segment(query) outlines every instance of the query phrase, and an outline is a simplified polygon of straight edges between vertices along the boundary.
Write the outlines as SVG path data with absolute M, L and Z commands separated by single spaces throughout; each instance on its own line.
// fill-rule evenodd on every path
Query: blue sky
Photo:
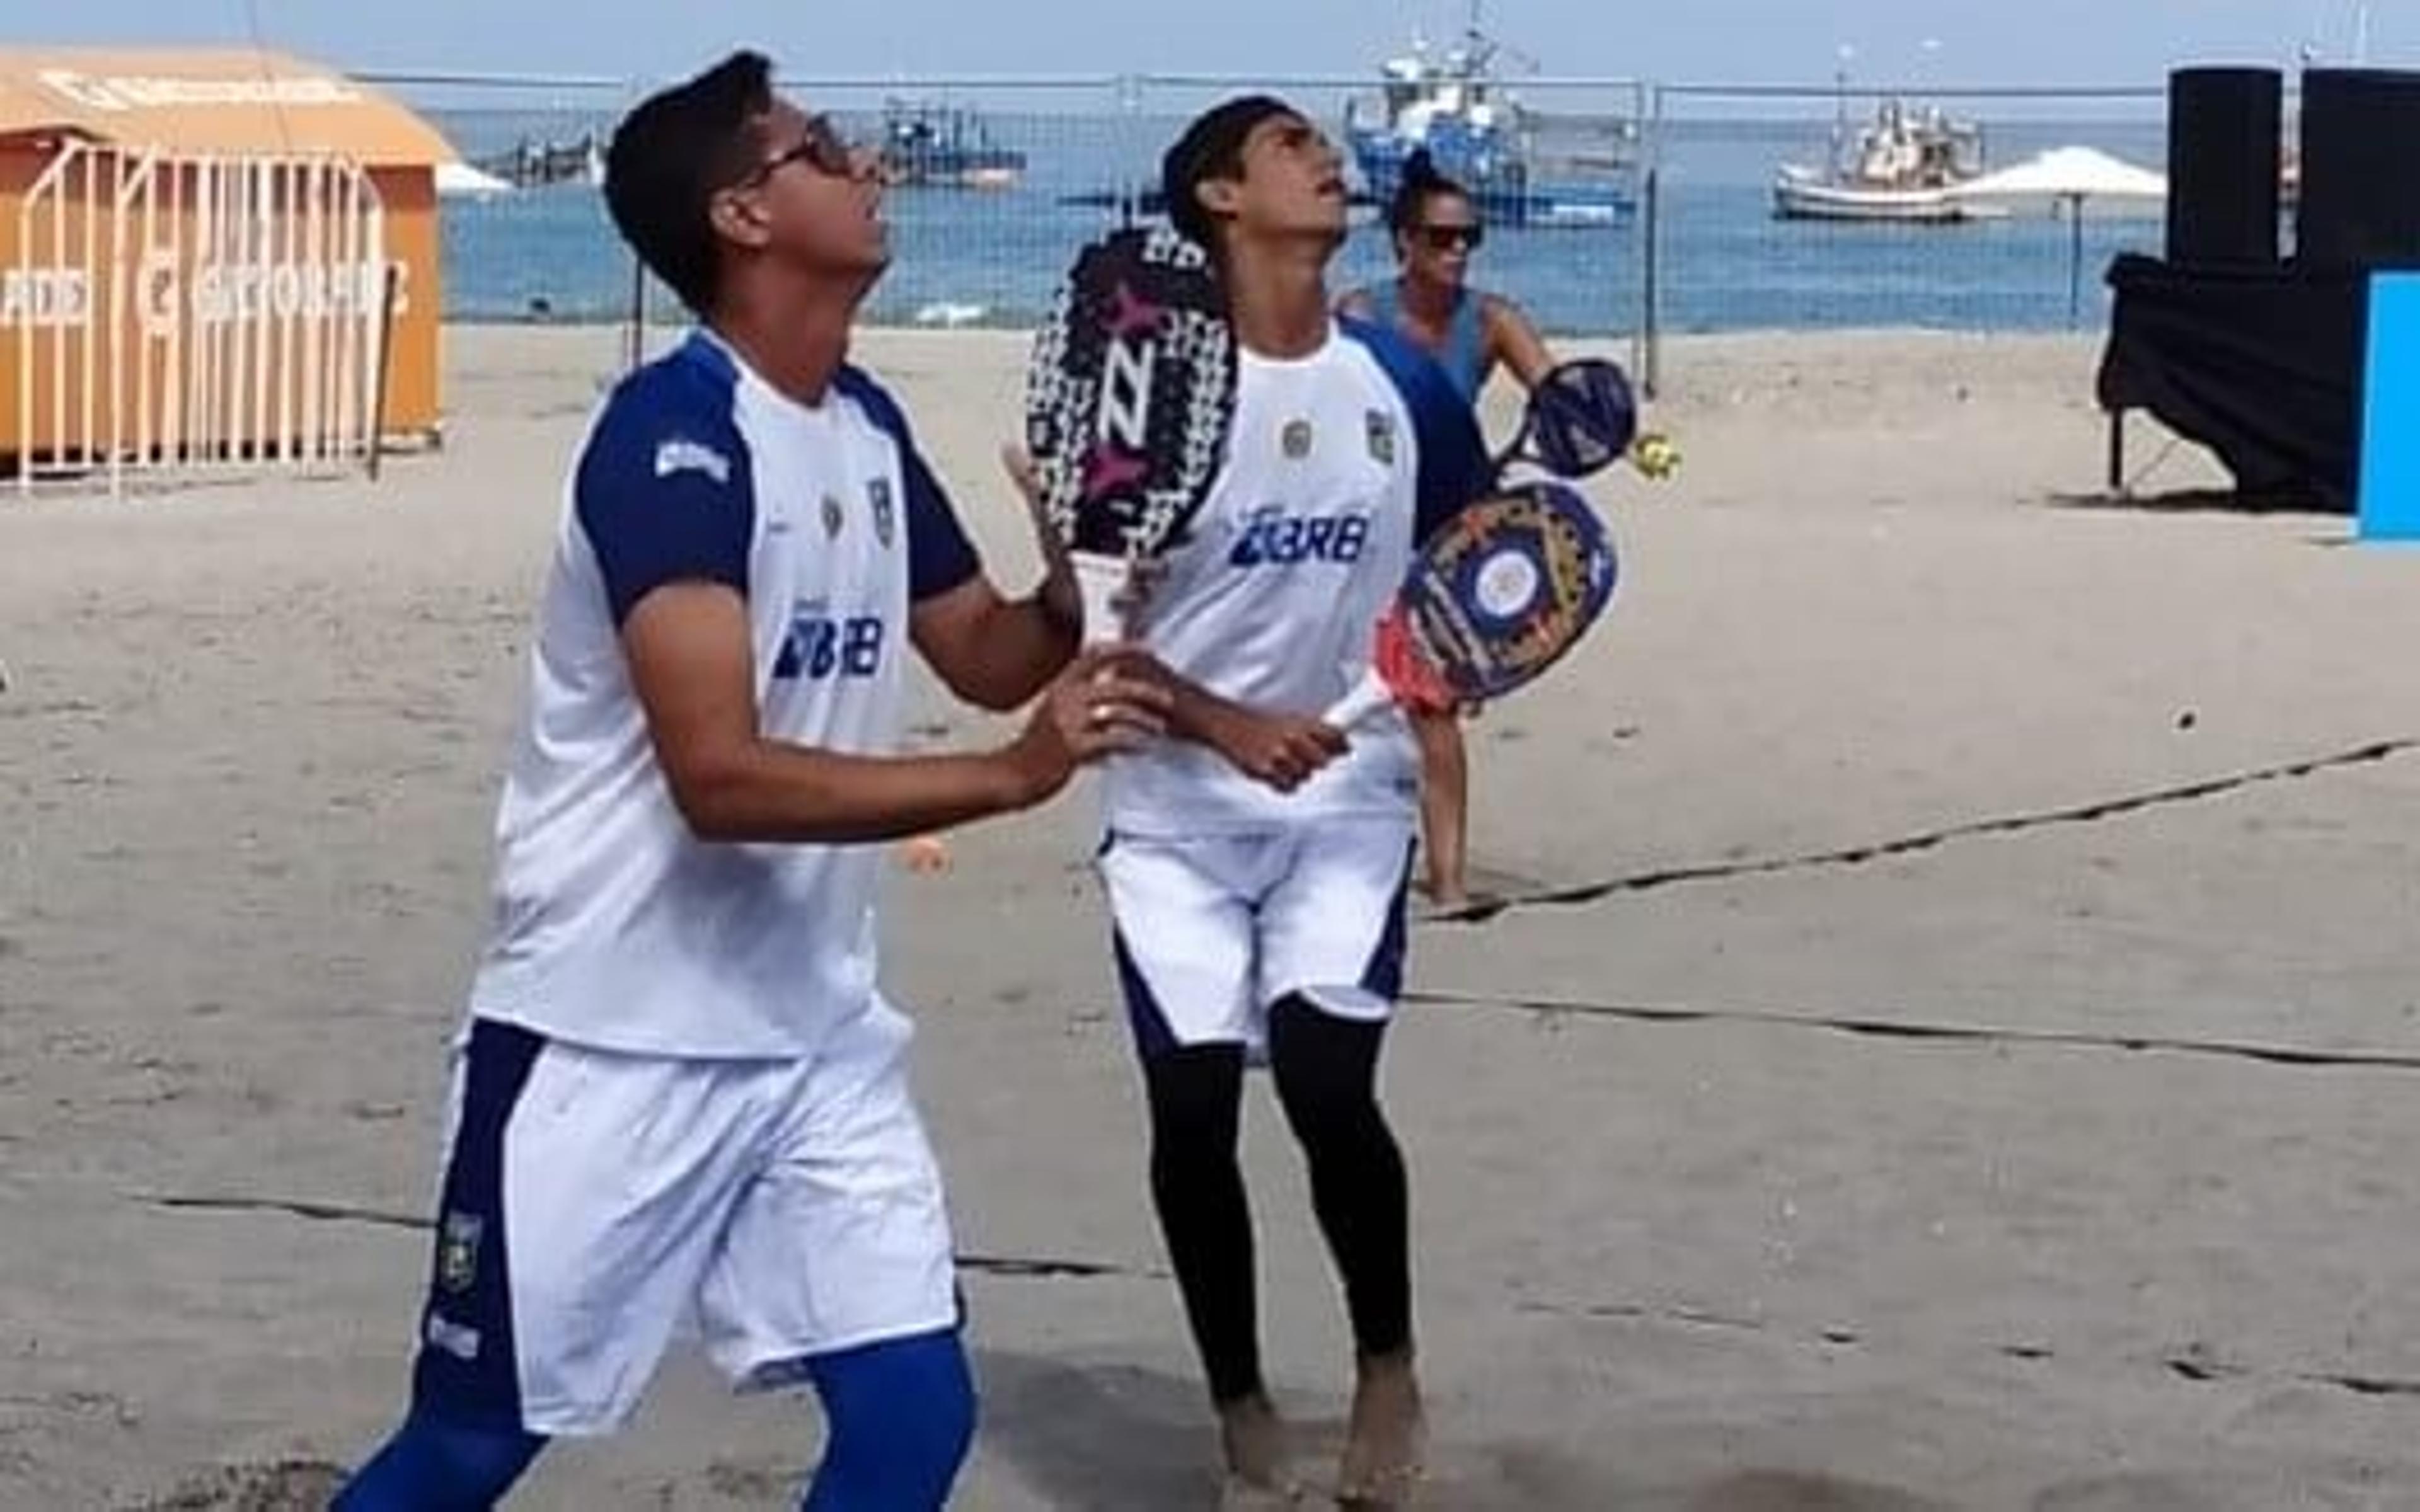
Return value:
M 808 0 L 75 0 L 70 5 L 21 7 L 9 40 L 43 42 L 245 42 L 255 24 L 271 44 L 341 66 L 603 73 L 661 78 L 679 74 L 740 41 L 767 49 L 793 73 L 868 74 L 1160 71 L 1359 73 L 1424 23 L 1433 34 L 1457 27 L 1465 8 L 1451 0 L 1233 0 L 1112 6 L 1104 0 L 873 0 L 853 6 Z M 2195 61 L 2288 64 L 2306 43 L 2341 59 L 2352 43 L 2354 0 L 1694 0 L 1654 6 L 1637 0 L 1495 0 L 1484 8 L 1487 28 L 1537 58 L 1545 73 L 1644 76 L 1672 81 L 1797 82 L 1828 80 L 1843 44 L 1856 49 L 1853 70 L 1864 78 L 1946 85 L 2010 83 L 2158 84 L 2171 65 Z M 2369 32 L 2372 63 L 2420 67 L 2420 0 L 2376 0 Z

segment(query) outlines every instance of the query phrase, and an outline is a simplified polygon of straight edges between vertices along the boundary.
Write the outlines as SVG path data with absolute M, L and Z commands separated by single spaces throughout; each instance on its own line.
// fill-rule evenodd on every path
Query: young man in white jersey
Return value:
M 595 421 L 576 467 L 535 632 L 529 699 L 501 804 L 495 915 L 469 1004 L 410 1415 L 337 1499 L 345 1512 L 489 1507 L 553 1437 L 605 1434 L 628 1419 L 675 1330 L 688 1324 L 742 1390 L 813 1382 L 830 1431 L 805 1505 L 814 1512 L 921 1512 L 942 1505 L 969 1443 L 974 1415 L 941 1182 L 904 1080 L 908 1025 L 876 988 L 874 887 L 883 841 L 1029 807 L 1059 791 L 1078 765 L 1156 728 L 1169 699 L 1123 658 L 1078 658 L 1070 583 L 1010 603 L 989 584 L 895 403 L 845 356 L 854 312 L 889 261 L 872 161 L 771 92 L 766 60 L 746 53 L 640 105 L 618 131 L 607 161 L 606 198 L 622 236 L 702 319 L 683 347 L 627 378 Z M 1016 742 L 984 755 L 899 757 L 902 663 L 911 645 L 961 698 L 1001 711 L 1045 697 Z
M 1391 331 L 1330 316 L 1324 270 L 1346 232 L 1340 156 L 1314 126 L 1280 100 L 1248 96 L 1197 119 L 1165 155 L 1164 190 L 1172 221 L 1218 255 L 1242 356 L 1227 460 L 1187 543 L 1162 564 L 1133 630 L 1174 677 L 1170 736 L 1109 764 L 1103 876 L 1115 924 L 1115 955 L 1139 1041 L 1151 1120 L 1150 1187 L 1222 1430 L 1231 1505 L 1256 1505 L 1290 1494 L 1284 1434 L 1260 1372 L 1251 1219 L 1235 1151 L 1244 1070 L 1264 1059 L 1309 1165 L 1315 1210 L 1343 1285 L 1357 1347 L 1357 1382 L 1341 1488 L 1350 1505 L 1392 1505 L 1416 1473 L 1423 1427 L 1413 1358 L 1404 1166 L 1374 1093 L 1381 1038 L 1401 983 L 1419 764 L 1408 726 L 1393 709 L 1346 737 L 1318 717 L 1368 667 L 1373 625 L 1406 572 L 1414 544 L 1481 491 L 1484 462 L 1472 413 L 1434 362 Z

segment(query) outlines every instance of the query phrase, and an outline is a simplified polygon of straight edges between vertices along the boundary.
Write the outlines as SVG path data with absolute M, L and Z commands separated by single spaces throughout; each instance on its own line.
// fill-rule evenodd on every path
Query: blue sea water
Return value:
M 1773 219 L 1770 184 L 1779 162 L 1821 163 L 1828 147 L 1829 118 L 1795 120 L 1692 120 L 1666 125 L 1658 134 L 1658 323 L 1668 332 L 1876 327 L 2024 331 L 2100 325 L 2107 308 L 2100 273 L 2118 250 L 2157 251 L 2163 231 L 2159 208 L 2086 215 L 2080 305 L 2071 312 L 2071 226 L 2043 215 L 1947 226 L 1833 225 Z M 870 318 L 880 323 L 1027 325 L 1039 314 L 1078 244 L 1114 223 L 1115 211 L 1066 201 L 1149 182 L 1157 152 L 1182 124 L 1173 117 L 1001 113 L 985 116 L 993 139 L 1029 155 L 1023 179 L 1009 190 L 897 189 L 887 199 L 895 262 L 871 301 Z M 569 183 L 478 201 L 448 201 L 442 222 L 447 314 L 460 319 L 622 320 L 632 307 L 633 270 L 591 185 Z M 1637 216 L 1606 226 L 1492 230 L 1473 275 L 1484 285 L 1517 298 L 1553 333 L 1621 333 L 1637 330 L 1645 308 L 1644 238 Z M 2030 121 L 1995 128 L 1990 137 L 1991 162 L 2003 165 L 2053 145 L 2087 144 L 2155 170 L 2164 165 L 2164 136 L 2158 121 Z M 565 119 L 460 111 L 436 116 L 467 157 L 567 131 Z M 1360 224 L 1341 257 L 1337 287 L 1383 275 L 1391 258 L 1381 227 Z M 653 297 L 659 318 L 675 314 L 660 289 Z

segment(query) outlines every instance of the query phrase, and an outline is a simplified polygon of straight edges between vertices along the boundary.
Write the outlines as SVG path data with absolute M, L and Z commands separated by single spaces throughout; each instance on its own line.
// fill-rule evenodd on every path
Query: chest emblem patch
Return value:
M 1396 435 L 1393 418 L 1382 410 L 1373 409 L 1365 412 L 1365 438 L 1369 456 L 1383 466 L 1392 467 L 1396 456 Z
M 875 478 L 868 483 L 868 495 L 874 528 L 878 541 L 887 550 L 892 544 L 896 526 L 892 488 L 888 478 Z

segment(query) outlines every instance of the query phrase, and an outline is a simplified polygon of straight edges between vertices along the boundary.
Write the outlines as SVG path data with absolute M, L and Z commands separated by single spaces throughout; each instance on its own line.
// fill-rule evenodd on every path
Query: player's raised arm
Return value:
M 1489 353 L 1513 374 L 1525 390 L 1534 388 L 1555 365 L 1552 354 L 1532 322 L 1514 301 L 1493 294 L 1483 296 L 1482 311 Z
M 875 380 L 853 369 L 845 375 L 844 386 L 898 447 L 904 491 L 911 609 L 909 633 L 918 652 L 955 696 L 971 704 L 1000 713 L 1024 706 L 1066 666 L 1078 646 L 1080 607 L 1063 562 L 1045 554 L 1049 571 L 1033 592 L 1013 600 L 987 576 L 944 486 L 924 458 L 903 409 Z
M 722 841 L 874 842 L 1031 807 L 1057 793 L 1077 766 L 1159 729 L 1171 697 L 1156 684 L 1126 670 L 1130 657 L 1098 656 L 1069 666 L 1018 738 L 995 750 L 962 755 L 901 757 L 850 755 L 767 738 L 761 728 L 750 603 L 749 557 L 756 503 L 748 470 L 685 431 L 688 416 L 662 422 L 644 417 L 604 426 L 578 473 L 574 506 L 598 565 L 654 750 L 673 801 L 699 838 Z
M 1034 697 L 1075 654 L 1080 611 L 1072 602 L 1056 602 L 1048 583 L 1022 598 L 1007 599 L 988 578 L 979 576 L 932 596 L 919 599 L 911 611 L 911 634 L 918 651 L 954 694 L 968 702 L 998 713 L 1018 708 Z
M 672 799 L 700 839 L 721 841 L 865 842 L 903 838 L 1034 806 L 1056 795 L 1081 764 L 1133 745 L 1159 728 L 1171 698 L 1160 686 L 1125 669 L 1136 654 L 1112 649 L 1078 657 L 1053 682 L 1020 735 L 998 749 L 970 754 L 898 757 L 854 756 L 768 740 L 758 734 L 745 602 L 726 585 L 690 579 L 659 586 L 635 606 L 622 628 L 633 682 Z
M 1350 748 L 1344 733 L 1315 717 L 1259 710 L 1224 698 L 1176 673 L 1155 668 L 1152 673 L 1161 679 L 1172 697 L 1166 715 L 1169 733 L 1216 750 L 1241 773 L 1281 792 L 1291 792 Z

